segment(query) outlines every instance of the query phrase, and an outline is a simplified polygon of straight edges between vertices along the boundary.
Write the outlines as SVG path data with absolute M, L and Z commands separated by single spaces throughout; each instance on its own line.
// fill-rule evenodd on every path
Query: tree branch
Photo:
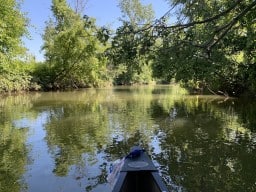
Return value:
M 229 31 L 239 20 L 241 18 L 247 14 L 250 10 L 254 8 L 255 5 L 256 7 L 256 1 L 253 2 L 249 5 L 239 14 L 227 24 L 221 28 L 217 30 L 219 31 L 223 30 L 225 30 L 220 33 L 219 37 L 215 38 L 214 37 L 211 41 L 213 42 L 208 43 L 207 50 L 209 50 L 217 44 Z
M 201 21 L 189 22 L 191 23 L 184 24 L 180 24 L 164 27 L 167 28 L 171 29 L 174 28 L 178 28 L 182 29 L 190 27 L 195 25 L 207 23 L 218 19 L 223 16 L 224 16 L 230 12 L 234 9 L 236 8 L 236 6 L 243 0 L 237 0 L 231 7 L 224 11 L 214 16 Z

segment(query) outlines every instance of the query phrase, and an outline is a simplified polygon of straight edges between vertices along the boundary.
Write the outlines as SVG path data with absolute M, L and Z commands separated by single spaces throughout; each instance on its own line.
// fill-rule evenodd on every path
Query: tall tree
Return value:
M 120 74 L 118 74 L 114 83 L 122 84 L 147 83 L 151 81 L 151 70 L 145 49 L 151 43 L 149 39 L 146 38 L 150 35 L 150 31 L 145 31 L 140 33 L 136 33 L 141 29 L 140 23 L 149 23 L 152 21 L 154 14 L 151 3 L 150 5 L 144 5 L 138 0 L 134 0 L 130 1 L 126 0 L 119 0 L 119 6 L 123 15 L 122 25 L 117 29 L 112 41 L 112 47 L 110 48 L 112 64 L 119 70 Z
M 79 87 L 98 86 L 101 80 L 101 76 L 105 73 L 105 59 L 102 53 L 105 49 L 97 38 L 97 28 L 94 19 L 84 16 L 82 18 L 81 14 L 77 13 L 68 6 L 66 0 L 52 0 L 52 10 L 54 18 L 49 21 L 45 30 L 45 33 L 43 37 L 45 42 L 43 48 L 45 52 L 45 56 L 47 65 L 42 67 L 46 69 L 46 73 L 40 78 L 46 88 L 63 88 L 72 87 L 74 88 Z
M 122 15 L 124 19 L 129 21 L 131 24 L 131 25 L 135 26 L 139 24 L 144 24 L 149 22 L 154 18 L 154 14 L 153 9 L 151 4 L 147 5 L 143 5 L 140 0 L 119 0 L 119 6 L 123 15 Z
M 27 34 L 27 27 L 28 21 L 24 14 L 20 10 L 20 1 L 12 0 L 0 0 L 0 5 L 1 3 L 0 10 L 0 91 L 14 91 L 28 89 L 31 77 L 28 73 L 29 69 L 28 65 L 25 65 L 26 57 L 26 50 L 22 43 L 22 37 Z

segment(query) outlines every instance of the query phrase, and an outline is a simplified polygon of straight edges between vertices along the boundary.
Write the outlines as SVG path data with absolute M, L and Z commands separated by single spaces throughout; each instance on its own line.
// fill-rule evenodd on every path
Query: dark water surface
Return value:
M 134 144 L 141 144 L 147 150 L 171 191 L 180 192 L 219 192 L 226 191 L 239 192 L 243 191 L 250 192 L 256 191 L 256 102 L 238 99 L 226 99 L 222 97 L 210 96 L 190 96 L 176 86 L 153 86 L 149 87 L 137 87 L 133 88 L 121 87 L 106 89 L 91 89 L 73 92 L 43 93 L 35 93 L 4 97 L 0 97 L 0 192 L 107 192 L 112 191 L 106 180 L 110 165 L 113 161 L 125 155 Z

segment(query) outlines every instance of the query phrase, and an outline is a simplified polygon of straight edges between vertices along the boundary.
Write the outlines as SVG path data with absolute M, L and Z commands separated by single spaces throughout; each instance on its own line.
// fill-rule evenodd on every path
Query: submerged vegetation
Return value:
M 22 38 L 28 34 L 27 28 L 29 24 L 28 19 L 21 11 L 19 0 L 0 0 L 1 5 L 0 12 L 0 92 L 7 92 L 29 90 L 52 90 L 73 88 L 98 87 L 109 85 L 122 85 L 147 84 L 158 82 L 178 82 L 196 92 L 210 91 L 210 93 L 237 96 L 247 93 L 256 93 L 256 43 L 255 39 L 256 27 L 255 21 L 256 17 L 256 2 L 247 0 L 224 0 L 218 1 L 196 0 L 191 1 L 173 0 L 167 0 L 171 9 L 160 18 L 155 19 L 152 5 L 145 5 L 139 0 L 119 0 L 118 5 L 123 15 L 120 26 L 116 29 L 112 29 L 102 26 L 97 26 L 94 18 L 89 17 L 83 13 L 83 1 L 77 1 L 75 6 L 70 6 L 66 0 L 52 0 L 51 8 L 53 17 L 48 20 L 43 36 L 44 44 L 42 48 L 45 54 L 45 62 L 36 62 L 33 56 L 29 55 L 22 43 Z

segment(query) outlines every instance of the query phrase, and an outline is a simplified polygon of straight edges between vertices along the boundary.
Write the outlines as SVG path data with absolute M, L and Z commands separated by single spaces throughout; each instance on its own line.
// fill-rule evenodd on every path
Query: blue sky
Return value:
M 44 31 L 45 26 L 45 22 L 49 20 L 51 13 L 50 6 L 51 8 L 51 0 L 23 0 L 22 11 L 27 13 L 27 17 L 29 18 L 30 22 L 29 33 L 30 31 L 30 39 L 25 38 L 24 41 L 25 46 L 26 46 L 31 54 L 35 56 L 37 61 L 44 61 L 43 53 L 40 51 L 43 44 L 42 35 Z M 88 16 L 96 18 L 97 25 L 101 26 L 105 25 L 109 25 L 115 27 L 119 25 L 118 18 L 121 17 L 120 9 L 117 6 L 119 0 L 88 0 L 85 10 L 84 14 L 88 15 Z M 165 0 L 142 0 L 141 2 L 144 4 L 152 3 L 156 18 L 159 18 L 167 12 L 169 7 Z

